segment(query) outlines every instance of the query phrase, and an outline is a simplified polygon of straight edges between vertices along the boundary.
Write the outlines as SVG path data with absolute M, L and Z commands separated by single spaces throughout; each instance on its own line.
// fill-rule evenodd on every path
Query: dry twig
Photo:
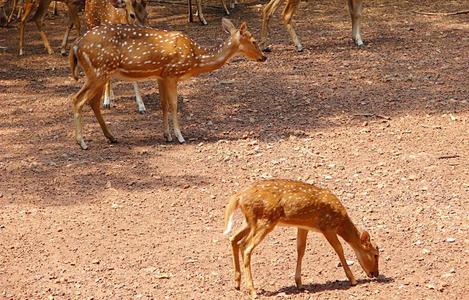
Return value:
M 411 11 L 414 13 L 424 15 L 444 16 L 458 15 L 463 14 L 468 14 L 469 12 L 469 10 L 461 10 L 463 11 L 449 12 L 450 13 L 446 12 L 447 13 L 441 12 L 429 12 L 415 11 Z

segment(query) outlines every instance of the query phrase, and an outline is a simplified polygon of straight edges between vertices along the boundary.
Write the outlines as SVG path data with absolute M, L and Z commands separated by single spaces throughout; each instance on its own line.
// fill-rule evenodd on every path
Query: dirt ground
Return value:
M 256 250 L 253 259 L 254 282 L 261 298 L 318 299 L 459 299 L 468 298 L 469 118 L 469 15 L 433 16 L 417 14 L 411 11 L 449 12 L 469 9 L 467 1 L 365 1 L 362 35 L 367 45 L 359 50 L 350 40 L 351 24 L 344 2 L 325 0 L 302 3 L 295 21 L 306 51 L 297 54 L 277 15 L 272 20 L 273 51 L 264 64 L 237 58 L 218 71 L 180 83 L 180 119 L 187 144 L 165 143 L 162 132 L 162 119 L 156 82 L 148 81 L 140 84 L 148 112 L 138 115 L 130 83 L 114 83 L 116 98 L 104 116 L 119 143 L 108 145 L 89 107 L 84 111 L 84 133 L 90 149 L 82 152 L 72 136 L 71 96 L 82 85 L 71 79 L 67 60 L 58 53 L 65 22 L 63 15 L 47 17 L 47 33 L 56 54 L 47 56 L 33 24 L 29 23 L 25 57 L 17 56 L 17 24 L 0 30 L 0 64 L 0 299 L 236 299 L 248 297 L 245 288 L 235 291 L 229 242 L 222 234 L 224 208 L 230 195 L 247 184 L 266 177 L 300 179 L 332 190 L 340 197 L 357 226 L 368 230 L 381 251 L 379 279 L 368 279 L 348 245 L 343 246 L 359 285 L 350 287 L 335 253 L 320 234 L 310 234 L 303 266 L 304 290 L 295 289 L 296 235 L 294 228 L 276 228 Z M 184 5 L 150 3 L 150 26 L 186 32 L 202 45 L 215 46 L 227 37 L 219 25 L 222 12 L 219 1 L 211 1 L 205 12 L 209 25 L 187 24 Z M 249 0 L 232 11 L 231 19 L 237 24 L 245 19 L 254 34 L 259 36 L 261 6 L 258 1 Z M 241 215 L 235 216 L 239 227 Z

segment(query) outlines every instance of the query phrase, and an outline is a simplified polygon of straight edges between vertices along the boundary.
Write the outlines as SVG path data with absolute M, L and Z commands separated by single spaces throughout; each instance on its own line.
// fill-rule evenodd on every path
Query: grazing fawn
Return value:
M 35 22 L 40 35 L 46 49 L 49 54 L 53 53 L 46 35 L 43 29 L 44 27 L 44 18 L 48 8 L 52 0 L 24 0 L 24 6 L 19 25 L 19 55 L 24 55 L 24 30 L 25 24 L 28 20 L 34 6 L 38 3 L 38 7 L 35 14 L 31 19 Z M 61 54 L 66 55 L 66 47 L 69 34 L 74 25 L 76 27 L 79 37 L 80 35 L 80 22 L 78 13 L 84 6 L 85 0 L 58 0 L 66 4 L 68 11 L 68 24 L 67 29 L 65 32 L 61 46 Z
M 87 0 L 85 4 L 85 18 L 88 29 L 90 29 L 103 24 L 135 24 L 144 25 L 147 17 L 146 4 L 145 0 L 120 0 L 115 4 L 119 7 L 123 7 L 126 9 L 116 8 L 107 0 Z M 138 86 L 136 82 L 133 83 L 138 110 L 141 114 L 145 112 L 145 106 L 140 94 Z M 105 90 L 103 107 L 110 108 L 111 88 L 110 80 L 106 85 Z
M 375 277 L 379 276 L 378 265 L 379 249 L 371 242 L 368 232 L 364 231 L 360 232 L 355 226 L 348 215 L 345 208 L 336 196 L 329 191 L 299 181 L 283 180 L 263 180 L 255 183 L 236 194 L 230 199 L 225 212 L 225 235 L 229 234 L 233 226 L 233 215 L 238 208 L 243 212 L 247 223 L 230 239 L 232 248 L 235 273 L 236 288 L 240 289 L 241 276 L 239 254 L 241 250 L 244 266 L 244 274 L 247 278 L 247 286 L 252 297 L 256 296 L 250 265 L 252 251 L 276 225 L 291 226 L 298 227 L 297 236 L 297 260 L 295 280 L 297 286 L 301 288 L 301 266 L 306 246 L 306 239 L 309 230 L 321 232 L 334 249 L 338 255 L 347 277 L 352 285 L 358 283 L 347 264 L 342 247 L 337 235 L 341 236 L 353 249 L 361 266 L 369 277 Z
M 215 51 L 210 51 L 201 47 L 186 35 L 180 32 L 160 30 L 138 26 L 122 25 L 104 25 L 94 28 L 83 36 L 72 49 L 69 57 L 73 77 L 77 80 L 77 64 L 81 65 L 86 76 L 86 81 L 82 88 L 73 98 L 73 111 L 75 123 L 75 134 L 76 140 L 82 149 L 88 149 L 82 135 L 82 108 L 86 102 L 90 104 L 105 136 L 112 142 L 117 142 L 107 128 L 100 111 L 99 99 L 101 99 L 106 82 L 112 78 L 116 78 L 133 81 L 154 78 L 158 80 L 160 99 L 163 115 L 164 135 L 167 141 L 173 141 L 169 130 L 168 109 L 171 113 L 174 133 L 180 144 L 185 142 L 180 130 L 177 115 L 177 82 L 190 78 L 199 74 L 213 71 L 220 68 L 233 56 L 242 55 L 248 58 L 262 62 L 266 59 L 247 27 L 246 23 L 242 23 L 239 29 L 235 28 L 231 21 L 223 18 L 222 23 L 224 29 L 230 33 L 230 37 Z
M 296 11 L 301 0 L 286 0 L 286 6 L 282 13 L 283 20 L 294 44 L 299 52 L 303 51 L 303 47 L 297 35 L 292 22 L 292 19 Z M 347 0 L 352 22 L 352 38 L 357 46 L 362 46 L 363 42 L 360 35 L 360 30 L 362 11 L 362 4 L 363 0 Z M 267 43 L 269 32 L 269 22 L 270 18 L 275 12 L 284 0 L 270 0 L 264 7 L 262 17 L 261 44 L 264 51 L 271 51 L 270 47 Z
M 202 9 L 202 0 L 195 0 L 196 2 L 197 9 L 197 13 L 199 20 L 203 25 L 207 25 L 208 23 L 204 17 Z M 192 0 L 189 0 L 187 1 L 188 5 L 188 16 L 189 22 L 193 22 L 192 4 Z M 223 7 L 226 14 L 226 15 L 230 15 L 230 13 L 225 2 L 225 0 L 221 0 L 222 4 Z

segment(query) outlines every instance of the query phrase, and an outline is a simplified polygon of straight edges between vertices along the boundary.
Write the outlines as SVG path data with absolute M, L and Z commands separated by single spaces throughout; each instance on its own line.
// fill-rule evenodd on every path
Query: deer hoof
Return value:
M 272 45 L 271 47 L 270 45 L 265 47 L 261 50 L 264 52 L 268 52 L 268 53 L 272 52 Z
M 88 147 L 84 141 L 80 141 L 79 144 L 82 150 L 88 150 Z
M 360 39 L 354 41 L 356 45 L 356 46 L 360 47 L 364 46 L 364 44 L 362 40 Z
M 109 141 L 111 144 L 116 144 L 118 142 L 116 138 L 112 137 L 111 138 L 110 136 Z
M 61 55 L 63 56 L 67 56 L 68 54 L 66 50 L 65 49 L 61 49 Z
M 106 109 L 110 109 L 110 104 L 103 104 L 103 108 Z
M 301 45 L 299 45 L 295 48 L 297 48 L 297 52 L 303 52 L 304 50 L 303 46 Z

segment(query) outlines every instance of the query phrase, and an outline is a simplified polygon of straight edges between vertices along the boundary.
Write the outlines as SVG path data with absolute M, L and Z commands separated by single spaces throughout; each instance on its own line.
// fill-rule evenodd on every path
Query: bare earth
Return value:
M 424 16 L 411 11 L 449 12 L 469 9 L 467 1 L 366 1 L 362 33 L 367 46 L 358 50 L 350 41 L 350 21 L 344 2 L 327 0 L 302 3 L 296 20 L 306 51 L 297 54 L 277 15 L 272 20 L 273 51 L 265 64 L 236 59 L 220 70 L 180 84 L 180 116 L 187 145 L 164 142 L 157 84 L 150 81 L 140 84 L 148 113 L 138 115 L 130 83 L 115 83 L 116 98 L 104 116 L 119 143 L 108 145 L 89 107 L 85 108 L 84 131 L 90 150 L 82 152 L 72 136 L 71 96 L 82 86 L 71 78 L 67 59 L 57 54 L 65 23 L 64 16 L 46 18 L 47 32 L 57 55 L 47 56 L 33 24 L 29 23 L 25 57 L 17 57 L 17 27 L 0 28 L 0 46 L 8 47 L 0 56 L 0 299 L 236 299 L 248 297 L 245 288 L 235 291 L 229 242 L 222 234 L 224 207 L 229 196 L 241 187 L 257 179 L 276 177 L 304 180 L 332 190 L 341 198 L 357 226 L 368 230 L 382 251 L 379 280 L 368 280 L 349 247 L 344 245 L 359 285 L 351 288 L 334 252 L 321 235 L 311 233 L 303 265 L 304 291 L 294 288 L 296 234 L 293 228 L 276 228 L 256 250 L 253 259 L 254 282 L 262 298 L 315 299 L 467 299 L 469 278 L 468 203 L 469 199 L 469 14 L 446 16 Z M 150 26 L 184 31 L 203 45 L 215 46 L 227 38 L 220 25 L 222 10 L 219 1 L 213 1 L 204 10 L 210 25 L 186 24 L 186 6 L 150 3 Z M 260 31 L 260 4 L 250 0 L 234 9 L 231 18 L 236 24 L 245 19 L 257 37 Z

